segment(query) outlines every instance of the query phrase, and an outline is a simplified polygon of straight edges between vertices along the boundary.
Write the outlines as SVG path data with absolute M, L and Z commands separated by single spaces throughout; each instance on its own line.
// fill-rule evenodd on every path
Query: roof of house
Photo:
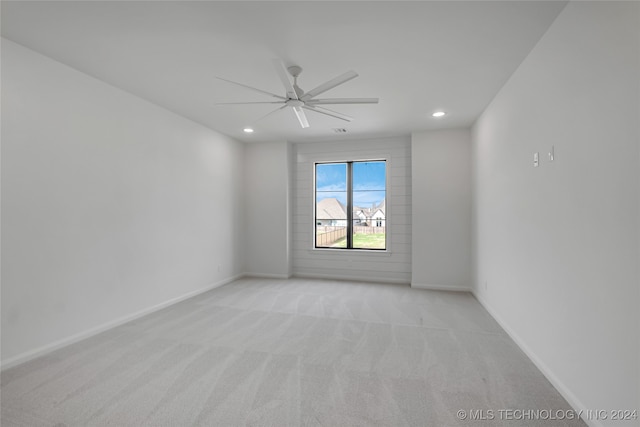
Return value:
M 321 220 L 322 219 L 347 219 L 346 210 L 345 206 L 339 201 L 335 198 L 326 198 L 317 202 L 316 213 L 316 218 Z
M 386 199 L 383 199 L 378 205 L 374 204 L 369 208 L 355 207 L 354 208 L 354 212 L 357 212 L 356 213 L 360 211 L 364 214 L 365 217 L 370 218 L 379 210 L 384 214 L 382 215 L 386 215 Z
M 337 198 L 326 198 L 317 202 L 316 213 L 316 218 L 320 220 L 325 219 L 347 219 L 346 208 Z M 353 211 L 356 214 L 361 211 L 366 218 L 371 218 L 379 209 L 386 216 L 386 202 L 384 198 L 378 205 L 374 204 L 370 208 L 354 207 Z

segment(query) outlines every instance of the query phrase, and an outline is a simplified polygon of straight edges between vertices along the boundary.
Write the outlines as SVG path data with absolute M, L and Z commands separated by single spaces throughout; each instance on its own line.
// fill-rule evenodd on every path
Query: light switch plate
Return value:
M 533 163 L 534 167 L 538 167 L 539 165 L 539 153 L 537 152 L 535 152 L 533 157 L 534 161 Z

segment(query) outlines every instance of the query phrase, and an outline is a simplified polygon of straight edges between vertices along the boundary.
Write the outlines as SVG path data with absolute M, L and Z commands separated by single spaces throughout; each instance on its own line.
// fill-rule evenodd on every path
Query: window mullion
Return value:
M 353 181 L 353 173 L 352 175 L 353 167 L 353 163 L 348 161 L 347 166 L 347 227 L 347 248 L 352 250 L 353 246 L 353 193 L 352 189 Z

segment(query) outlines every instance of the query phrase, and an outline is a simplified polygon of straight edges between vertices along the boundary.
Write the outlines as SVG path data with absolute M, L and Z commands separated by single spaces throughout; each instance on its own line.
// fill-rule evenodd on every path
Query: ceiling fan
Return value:
M 302 128 L 308 128 L 309 124 L 304 109 L 350 122 L 354 118 L 320 106 L 334 104 L 378 104 L 378 98 L 332 98 L 316 99 L 317 96 L 358 76 L 357 72 L 349 71 L 324 83 L 306 93 L 297 85 L 297 79 L 303 69 L 298 66 L 291 66 L 287 68 L 281 60 L 275 58 L 273 62 L 277 73 L 285 88 L 286 95 L 282 96 L 246 85 L 219 77 L 219 79 L 275 98 L 279 101 L 237 102 L 218 103 L 215 105 L 248 104 L 284 104 L 257 120 L 261 120 L 274 113 L 288 107 L 292 108 Z M 293 78 L 293 84 L 288 76 L 287 71 Z

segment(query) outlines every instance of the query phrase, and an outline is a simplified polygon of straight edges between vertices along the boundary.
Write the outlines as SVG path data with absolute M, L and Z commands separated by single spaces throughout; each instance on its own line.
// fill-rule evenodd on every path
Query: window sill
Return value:
M 357 249 L 325 248 L 314 248 L 308 250 L 309 253 L 314 254 L 322 254 L 324 255 L 333 253 L 343 255 L 368 256 L 391 256 L 392 252 L 388 249 L 384 250 L 375 250 Z

